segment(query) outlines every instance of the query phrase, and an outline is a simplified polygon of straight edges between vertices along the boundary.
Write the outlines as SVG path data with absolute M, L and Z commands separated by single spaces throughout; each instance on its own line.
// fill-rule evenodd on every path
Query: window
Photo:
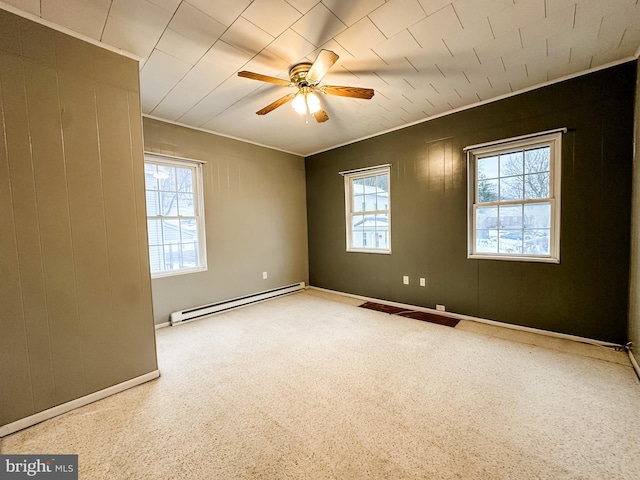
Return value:
M 563 130 L 550 132 L 466 148 L 468 159 L 469 223 L 469 258 L 481 258 L 559 263 L 560 215 L 560 180 L 561 140 Z
M 145 155 L 145 178 L 149 252 L 150 266 L 152 277 L 157 277 L 206 270 L 203 208 L 202 199 L 201 164 L 197 162 Z
M 356 252 L 379 253 L 391 253 L 390 232 L 390 218 L 389 175 L 390 167 L 384 166 L 349 172 L 343 172 L 345 183 L 346 222 L 347 242 L 347 251 Z

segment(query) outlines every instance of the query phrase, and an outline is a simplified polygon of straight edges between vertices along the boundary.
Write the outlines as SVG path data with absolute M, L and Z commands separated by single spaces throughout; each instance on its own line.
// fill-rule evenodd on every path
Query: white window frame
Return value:
M 148 164 L 163 165 L 191 169 L 194 173 L 193 183 L 194 195 L 194 216 L 173 216 L 169 217 L 161 215 L 149 215 L 147 212 L 147 221 L 152 218 L 154 219 L 173 218 L 177 219 L 184 218 L 195 218 L 198 231 L 198 251 L 199 265 L 191 268 L 184 268 L 161 272 L 151 273 L 151 278 L 159 278 L 207 271 L 206 243 L 204 205 L 202 175 L 202 165 L 206 162 L 158 154 L 144 153 L 144 163 Z M 146 204 L 146 187 L 145 189 L 145 206 Z
M 346 244 L 346 248 L 347 252 L 371 253 L 380 254 L 391 254 L 391 192 L 390 165 L 382 165 L 340 173 L 344 177 L 345 193 Z M 388 248 L 370 247 L 371 248 L 354 247 L 352 244 L 353 234 L 352 230 L 353 222 L 352 218 L 356 215 L 375 215 L 377 214 L 387 214 L 388 222 Z M 354 211 L 353 206 L 353 181 L 359 179 L 381 175 L 385 174 L 388 178 L 388 201 L 386 209 L 382 209 L 367 211 Z
M 477 145 L 470 146 L 463 149 L 467 153 L 468 205 L 468 258 L 475 259 L 502 260 L 528 262 L 560 263 L 560 225 L 561 165 L 562 135 L 566 132 L 566 128 L 559 129 Z M 479 206 L 522 205 L 545 202 L 551 205 L 550 233 L 549 242 L 549 254 L 505 253 L 485 253 L 476 251 L 476 211 Z M 550 146 L 550 196 L 545 198 L 532 200 L 518 200 L 486 202 L 479 203 L 477 199 L 477 159 L 479 158 L 539 147 Z

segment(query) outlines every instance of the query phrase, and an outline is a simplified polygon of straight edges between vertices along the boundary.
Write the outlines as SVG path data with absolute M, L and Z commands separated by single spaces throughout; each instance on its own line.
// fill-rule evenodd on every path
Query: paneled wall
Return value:
M 640 364 L 640 69 L 638 69 L 636 88 L 635 107 L 635 130 L 633 174 L 633 200 L 631 229 L 632 227 L 631 260 L 629 321 L 629 339 L 632 343 L 632 353 Z
M 141 121 L 137 62 L 70 37 L 0 9 L 0 273 L 0 426 L 142 375 L 157 370 L 146 235 Z
M 145 149 L 150 152 L 205 161 L 203 168 L 203 182 L 208 268 L 205 272 L 158 278 L 152 280 L 155 318 L 156 323 L 166 323 L 171 312 L 266 290 L 303 281 L 308 283 L 308 263 L 304 159 L 297 156 L 219 136 L 150 119 L 144 118 Z M 269 274 L 266 280 L 261 277 L 265 271 Z
M 624 342 L 627 337 L 634 98 L 637 62 L 628 63 L 457 113 L 307 158 L 306 163 L 309 239 L 310 285 L 431 308 L 443 303 L 448 311 L 607 341 Z M 462 150 L 466 146 L 558 128 L 567 127 L 562 149 L 561 264 L 551 264 L 467 259 L 466 160 Z M 343 179 L 337 172 L 391 162 L 392 255 L 346 253 Z M 410 277 L 410 285 L 402 285 L 403 274 Z M 426 277 L 426 287 L 418 286 L 419 277 Z

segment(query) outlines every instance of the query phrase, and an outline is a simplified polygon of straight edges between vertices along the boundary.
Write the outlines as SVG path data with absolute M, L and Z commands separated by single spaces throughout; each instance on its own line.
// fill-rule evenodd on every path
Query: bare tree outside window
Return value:
M 554 170 L 553 154 L 557 155 L 555 164 L 559 167 L 559 134 L 550 134 L 547 141 L 538 137 L 533 145 L 522 140 L 512 142 L 515 148 L 509 148 L 509 142 L 498 142 L 498 146 L 478 149 L 478 153 L 470 157 L 472 164 L 470 186 L 473 190 L 473 238 L 472 255 L 491 255 L 511 257 L 523 256 L 546 257 L 557 255 L 556 251 L 552 252 L 553 242 L 557 251 L 557 240 L 553 234 L 554 198 L 559 195 L 558 184 L 551 183 L 559 180 L 559 169 Z M 556 172 L 556 180 L 552 175 L 552 171 Z
M 537 199 L 549 197 L 550 187 L 550 147 L 544 147 L 510 153 L 498 156 L 498 162 L 478 161 L 478 202 L 487 203 L 502 200 Z M 483 160 L 492 160 L 496 157 L 491 157 Z M 494 167 L 497 162 L 499 169 Z

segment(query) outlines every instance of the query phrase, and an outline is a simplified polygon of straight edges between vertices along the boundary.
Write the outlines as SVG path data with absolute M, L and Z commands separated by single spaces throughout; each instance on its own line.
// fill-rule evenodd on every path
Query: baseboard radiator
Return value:
M 226 311 L 259 302 L 296 292 L 305 289 L 305 282 L 297 283 L 241 297 L 235 298 L 171 313 L 170 316 L 170 323 L 172 327 L 186 322 Z

